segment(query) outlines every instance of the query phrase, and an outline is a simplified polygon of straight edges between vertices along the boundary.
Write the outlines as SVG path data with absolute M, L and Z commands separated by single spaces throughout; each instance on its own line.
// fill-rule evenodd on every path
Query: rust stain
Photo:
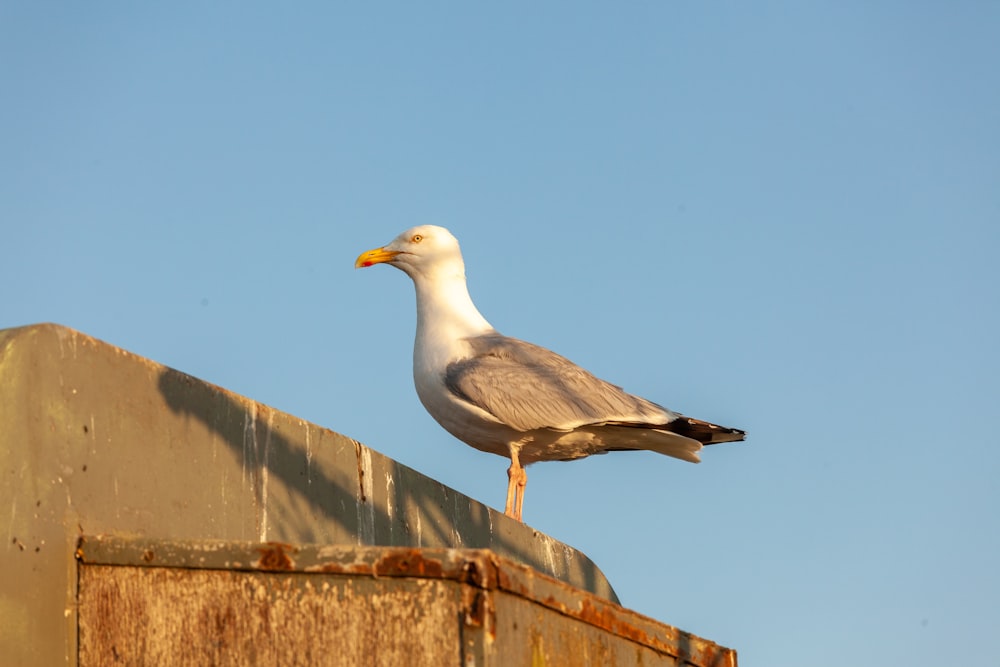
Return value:
M 483 575 L 480 571 L 480 568 L 475 560 L 467 560 L 463 565 L 463 575 L 466 582 L 482 587 L 482 579 Z
M 610 606 L 599 606 L 586 599 L 582 601 L 580 610 L 570 614 L 581 620 L 619 636 L 638 642 L 662 653 L 673 656 L 687 664 L 703 667 L 732 667 L 736 665 L 735 652 L 708 641 L 702 640 L 693 635 L 674 629 L 676 635 L 674 643 L 668 644 L 624 619 Z
M 154 553 L 151 549 L 147 549 L 143 551 L 141 558 L 143 562 L 148 563 L 152 562 L 156 558 Z
M 504 573 L 497 563 L 488 552 L 483 552 L 480 557 L 469 557 L 462 564 L 462 581 L 484 589 L 496 589 L 500 578 Z
M 366 502 L 366 497 L 364 491 L 364 472 L 361 449 L 362 445 L 358 442 L 354 441 L 356 453 L 358 476 L 360 498 L 361 502 Z
M 497 585 L 502 589 L 523 597 L 529 598 L 533 597 L 528 586 L 522 584 L 522 578 L 524 578 L 524 573 L 517 573 L 521 576 L 511 576 L 511 573 L 505 568 L 497 568 Z M 558 605 L 554 608 L 560 608 L 562 605 Z M 546 605 L 551 606 L 548 601 Z
M 290 570 L 294 568 L 294 563 L 289 553 L 295 553 L 297 550 L 291 545 L 278 542 L 268 542 L 266 545 L 257 549 L 261 554 L 261 558 L 256 562 L 256 567 L 263 570 Z
M 488 638 L 492 641 L 496 639 L 496 611 L 491 591 L 478 588 L 465 584 L 461 588 L 463 621 L 467 627 L 482 628 L 487 632 Z
M 640 623 L 633 622 L 631 614 L 617 605 L 600 600 L 588 594 L 576 604 L 567 607 L 567 600 L 578 599 L 574 594 L 565 599 L 558 591 L 572 589 L 566 584 L 524 566 L 506 562 L 496 570 L 496 584 L 500 590 L 532 600 L 545 607 L 661 653 L 676 658 L 683 664 L 698 667 L 736 667 L 736 652 L 669 626 L 661 626 L 659 631 L 651 633 Z M 554 588 L 554 592 L 543 596 L 541 591 Z
M 582 620 L 600 628 L 618 635 L 667 652 L 678 657 L 687 658 L 688 656 L 680 655 L 676 648 L 668 646 L 639 628 L 622 619 L 610 608 L 600 608 L 589 600 L 583 599 L 579 612 L 573 614 Z
M 476 588 L 488 590 L 496 590 L 500 567 L 488 553 L 482 554 L 477 552 L 457 558 L 446 550 L 433 550 L 405 547 L 387 547 L 380 550 L 376 559 L 357 561 L 328 561 L 304 567 L 302 571 L 335 574 L 365 575 L 374 577 L 389 576 L 453 580 Z
M 333 562 L 329 562 L 319 565 L 311 566 L 304 569 L 308 572 L 318 572 L 332 574 L 344 574 L 373 575 L 372 567 L 367 564 L 361 563 L 356 563 L 344 564 Z
M 490 622 L 494 612 L 491 594 L 486 591 L 467 586 L 463 592 L 463 607 L 465 611 L 465 620 L 466 624 L 472 627 L 488 627 L 494 625 Z
M 387 553 L 376 561 L 373 566 L 374 574 L 379 575 L 403 575 L 441 578 L 446 570 L 440 560 L 425 557 L 419 549 L 406 549 L 404 550 L 393 550 Z
M 489 641 L 495 641 L 497 632 L 496 611 L 493 593 L 497 588 L 497 582 L 501 571 L 496 562 L 487 553 L 479 557 L 468 557 L 461 564 L 460 578 L 461 584 L 461 601 L 464 623 L 469 627 L 484 629 Z

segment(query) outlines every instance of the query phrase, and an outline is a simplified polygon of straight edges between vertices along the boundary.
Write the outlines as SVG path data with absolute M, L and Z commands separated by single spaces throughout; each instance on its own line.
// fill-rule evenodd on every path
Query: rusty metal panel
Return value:
M 645 665 L 709 667 L 736 667 L 736 652 L 640 615 L 486 550 L 394 548 L 210 542 L 168 543 L 112 538 L 83 538 L 78 548 L 79 574 L 80 664 L 210 664 L 519 665 Z
M 458 602 L 456 588 L 442 579 L 383 579 L 225 570 L 191 570 L 159 567 L 89 566 L 80 568 L 80 666 L 84 667 L 114 664 L 137 665 L 230 665 L 237 667 L 260 665 L 375 665 L 391 667 L 399 665 L 459 665 Z
M 614 601 L 615 594 L 603 574 L 585 555 L 400 464 L 351 439 L 66 328 L 49 324 L 0 331 L 0 505 L 6 513 L 7 537 L 0 551 L 0 653 L 5 663 L 23 665 L 74 664 L 76 657 L 76 564 L 71 554 L 80 533 L 132 535 L 161 540 L 277 540 L 294 543 L 486 548 Z

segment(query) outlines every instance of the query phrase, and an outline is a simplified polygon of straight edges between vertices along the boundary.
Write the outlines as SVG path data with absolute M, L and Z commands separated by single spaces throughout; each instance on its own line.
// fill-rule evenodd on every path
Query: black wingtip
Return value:
M 745 431 L 739 429 L 722 426 L 684 416 L 682 416 L 666 425 L 665 429 L 700 442 L 704 445 L 708 445 L 729 442 L 743 441 L 746 437 Z

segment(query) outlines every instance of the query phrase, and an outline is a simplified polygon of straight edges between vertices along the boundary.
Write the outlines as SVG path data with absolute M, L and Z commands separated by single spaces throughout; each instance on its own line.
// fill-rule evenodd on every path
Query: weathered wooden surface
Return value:
M 527 665 L 567 666 L 644 665 L 670 667 L 736 667 L 736 652 L 640 615 L 485 550 L 291 546 L 286 544 L 162 543 L 139 540 L 84 538 L 79 547 L 80 664 L 181 665 L 472 665 L 488 666 Z
M 74 664 L 76 657 L 76 564 L 72 556 L 79 533 L 138 535 L 164 540 L 276 540 L 295 543 L 485 548 L 613 600 L 615 594 L 599 569 L 584 555 L 345 437 L 64 327 L 39 325 L 0 331 L 0 506 L 5 513 L 6 538 L 0 549 L 0 664 L 22 665 Z

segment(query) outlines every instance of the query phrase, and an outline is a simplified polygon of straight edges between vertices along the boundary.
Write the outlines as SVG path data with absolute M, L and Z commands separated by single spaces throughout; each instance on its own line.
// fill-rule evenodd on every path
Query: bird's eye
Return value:
M 415 243 L 419 243 L 423 240 L 423 236 L 419 234 L 415 234 L 411 239 L 411 242 Z

